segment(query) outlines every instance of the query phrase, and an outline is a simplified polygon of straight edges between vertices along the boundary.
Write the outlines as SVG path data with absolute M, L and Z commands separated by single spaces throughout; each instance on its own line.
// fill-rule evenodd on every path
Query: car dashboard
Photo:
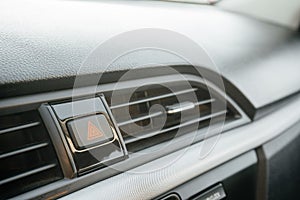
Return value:
M 283 26 L 224 10 L 216 6 L 158 1 L 4 1 L 0 3 L 0 64 L 2 72 L 0 76 L 0 137 L 1 149 L 0 153 L 1 173 L 0 183 L 1 199 L 13 198 L 20 199 L 160 199 L 168 200 L 193 199 L 291 199 L 296 197 L 299 188 L 300 148 L 300 37 L 299 32 Z

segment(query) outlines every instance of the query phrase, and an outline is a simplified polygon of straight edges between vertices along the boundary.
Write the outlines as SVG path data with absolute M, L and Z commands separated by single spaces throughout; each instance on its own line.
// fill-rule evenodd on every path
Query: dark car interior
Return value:
M 91 0 L 2 0 L 0 4 L 0 120 L 0 199 L 111 199 L 200 200 L 275 200 L 298 199 L 300 186 L 300 2 L 296 0 L 220 0 L 115 0 L 111 1 Z

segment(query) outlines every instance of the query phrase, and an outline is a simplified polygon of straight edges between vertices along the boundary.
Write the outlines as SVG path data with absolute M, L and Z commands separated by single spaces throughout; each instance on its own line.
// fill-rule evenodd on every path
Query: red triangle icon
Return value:
M 97 138 L 102 137 L 104 135 L 92 122 L 88 121 L 88 131 L 87 140 L 93 140 Z

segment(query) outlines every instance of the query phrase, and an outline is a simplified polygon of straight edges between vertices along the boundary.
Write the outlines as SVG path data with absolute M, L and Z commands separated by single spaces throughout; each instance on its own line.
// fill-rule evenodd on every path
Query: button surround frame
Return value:
M 116 122 L 113 117 L 108 105 L 103 94 L 94 95 L 96 96 L 77 99 L 73 99 L 73 101 L 62 101 L 51 104 L 51 107 L 58 122 L 62 131 L 62 135 L 65 139 L 64 147 L 69 149 L 71 158 L 70 158 L 73 162 L 76 169 L 77 175 L 82 175 L 92 170 L 93 170 L 105 167 L 128 158 L 128 152 L 125 145 L 124 141 Z M 72 140 L 71 136 L 68 130 L 67 123 L 70 121 L 85 117 L 94 116 L 97 115 L 104 115 L 108 123 L 113 134 L 113 139 L 107 142 L 93 146 L 83 149 L 77 149 L 74 144 Z M 87 112 L 83 113 L 77 113 L 73 116 L 71 111 L 69 116 L 63 115 L 59 115 L 57 111 L 56 106 L 62 107 L 61 106 L 69 104 L 77 103 L 81 101 L 91 101 L 98 103 L 98 110 L 96 111 L 90 108 Z M 114 154 L 112 151 L 113 156 L 109 157 L 108 158 L 104 156 L 102 160 L 99 160 L 98 156 L 94 156 L 92 152 L 98 152 L 102 150 L 106 151 L 108 149 L 115 149 Z M 91 163 L 84 165 L 81 162 L 80 157 L 90 158 L 97 161 L 91 161 Z M 72 108 L 72 106 L 68 105 L 68 109 Z

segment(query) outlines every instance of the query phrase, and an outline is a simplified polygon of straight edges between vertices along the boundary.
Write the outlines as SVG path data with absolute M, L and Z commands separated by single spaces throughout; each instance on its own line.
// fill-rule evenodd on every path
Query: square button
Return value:
M 72 139 L 75 148 L 80 150 L 95 146 L 106 143 L 113 140 L 114 136 L 112 129 L 105 115 L 100 114 L 102 115 L 97 115 L 75 119 L 67 123 L 68 130 Z

